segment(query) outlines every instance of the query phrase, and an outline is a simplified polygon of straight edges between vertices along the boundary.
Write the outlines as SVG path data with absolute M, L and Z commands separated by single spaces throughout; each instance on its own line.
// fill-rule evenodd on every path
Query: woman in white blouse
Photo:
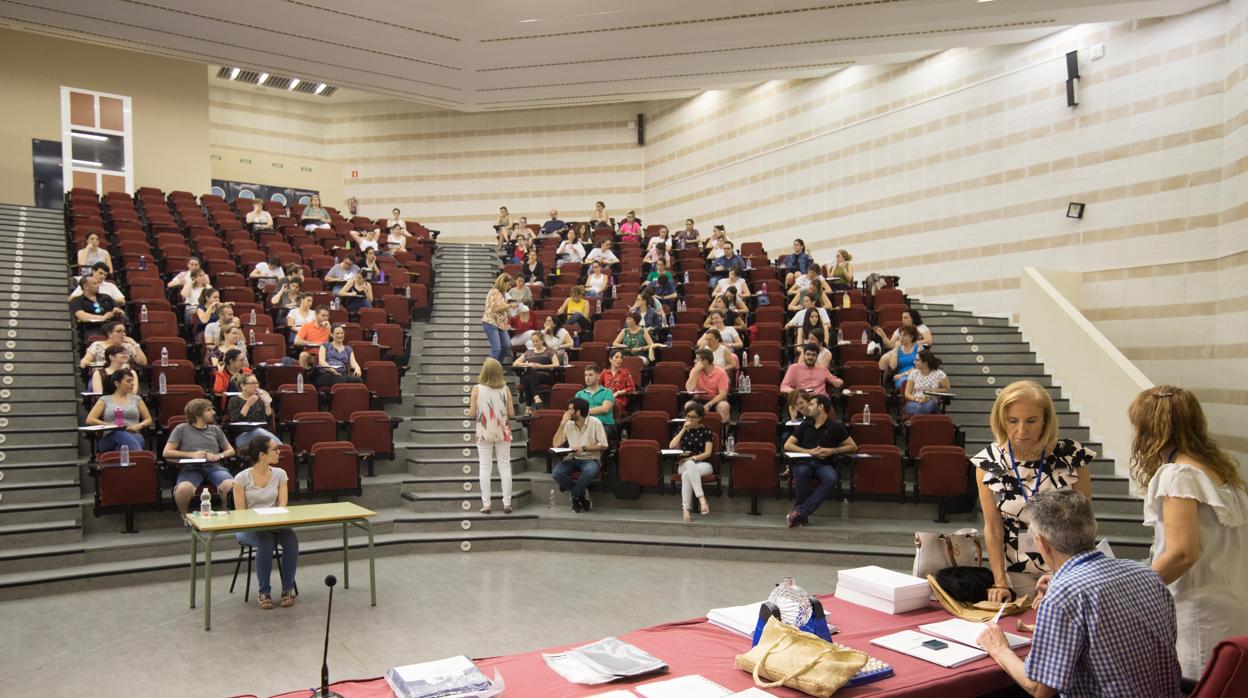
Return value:
M 611 280 L 610 276 L 604 273 L 601 266 L 598 262 L 593 262 L 591 266 L 591 271 L 587 276 L 585 284 L 586 292 L 586 296 L 599 298 L 603 297 L 607 294 L 611 284 Z
M 741 278 L 738 271 L 735 267 L 728 268 L 728 276 L 719 281 L 712 293 L 712 297 L 716 297 L 725 293 L 729 287 L 736 288 L 739 297 L 749 297 L 751 293 L 748 285 L 745 279 Z
M 278 466 L 280 455 L 277 442 L 269 439 L 253 439 L 242 450 L 242 454 L 250 466 L 234 476 L 233 498 L 237 510 L 285 507 L 288 501 L 288 476 L 285 470 Z M 280 603 L 281 607 L 289 607 L 295 604 L 296 573 L 299 549 L 298 539 L 291 527 L 268 531 L 250 531 L 236 534 L 237 541 L 255 548 L 255 569 L 258 586 L 257 602 L 260 608 L 267 610 L 274 607 L 271 591 L 270 580 L 275 547 L 280 547 L 279 571 L 282 584 Z
M 942 361 L 929 350 L 921 350 L 915 360 L 915 365 L 904 385 L 905 403 L 903 407 L 904 414 L 909 415 L 934 413 L 939 410 L 940 400 L 927 394 L 928 391 L 948 391 L 950 387 L 948 376 L 940 368 Z
M 1183 677 L 1198 678 L 1215 644 L 1224 637 L 1248 635 L 1248 500 L 1248 489 L 1235 460 L 1210 437 L 1202 408 L 1192 392 L 1170 385 L 1161 385 L 1139 393 L 1127 412 L 1135 433 L 1131 457 L 1131 477 L 1134 488 L 1147 488 L 1144 506 L 1144 523 L 1154 527 L 1151 568 L 1168 584 L 1174 596 L 1178 626 L 1177 649 Z
M 316 314 L 312 307 L 314 299 L 313 295 L 305 293 L 298 296 L 298 307 L 289 311 L 286 317 L 286 323 L 293 336 L 304 324 L 315 320 Z
M 557 254 L 563 263 L 581 263 L 584 261 L 586 252 L 575 229 L 568 231 L 568 237 L 559 246 L 556 251 Z

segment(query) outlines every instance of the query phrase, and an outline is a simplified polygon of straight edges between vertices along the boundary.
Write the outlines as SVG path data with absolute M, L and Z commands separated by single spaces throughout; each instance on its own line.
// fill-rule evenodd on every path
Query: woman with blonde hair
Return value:
M 501 363 L 510 349 L 509 328 L 510 324 L 509 303 L 506 295 L 512 284 L 511 274 L 502 273 L 497 278 L 487 296 L 481 322 L 490 347 L 490 356 Z
M 1215 644 L 1223 638 L 1248 634 L 1248 535 L 1248 489 L 1236 463 L 1208 434 L 1206 418 L 1196 397 L 1190 391 L 1171 385 L 1163 385 L 1142 391 L 1131 403 L 1127 414 L 1134 430 L 1130 472 L 1133 485 L 1145 490 L 1144 523 L 1154 528 L 1151 566 L 1169 586 L 1174 596 L 1178 626 L 1177 650 L 1183 677 L 1198 678 Z
M 511 457 L 512 436 L 510 422 L 515 415 L 511 394 L 506 383 L 501 363 L 490 357 L 484 361 L 477 380 L 470 393 L 469 414 L 474 416 L 476 423 L 476 439 L 479 461 L 479 483 L 482 501 L 481 513 L 490 515 L 492 495 L 491 487 L 493 461 L 496 460 L 501 481 L 503 512 L 507 514 L 511 513 L 512 484 Z
M 852 256 L 846 249 L 837 249 L 835 263 L 826 276 L 830 280 L 833 290 L 845 290 L 853 288 L 854 282 L 854 268 L 852 262 Z
M 979 499 L 983 513 L 983 531 L 994 581 L 988 596 L 990 601 L 1009 601 L 1012 595 L 1021 598 L 1031 593 L 1042 575 L 1050 572 L 1029 528 L 1028 500 L 1041 491 L 1071 488 L 1091 499 L 1091 482 L 1086 465 L 1097 455 L 1071 439 L 1059 438 L 1057 413 L 1047 390 L 1035 382 L 1023 380 L 1011 383 L 997 396 L 990 415 L 993 443 L 970 459 L 976 468 Z

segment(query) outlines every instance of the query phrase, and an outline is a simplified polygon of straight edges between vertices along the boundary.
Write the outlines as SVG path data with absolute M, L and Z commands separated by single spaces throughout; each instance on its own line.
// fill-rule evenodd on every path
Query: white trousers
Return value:
M 494 443 L 481 442 L 477 444 L 479 463 L 479 483 L 483 506 L 490 506 L 492 495 L 491 485 L 494 461 L 496 459 L 502 484 L 502 500 L 504 506 L 510 506 L 512 493 L 511 442 L 502 441 Z
M 530 330 L 511 335 L 511 344 L 512 348 L 525 346 L 528 341 L 536 332 L 532 330 Z
M 682 509 L 691 510 L 692 500 L 695 495 L 700 498 L 704 496 L 702 477 L 713 472 L 712 464 L 704 462 L 696 462 L 692 460 L 686 460 L 679 465 L 678 471 L 681 476 L 682 498 Z

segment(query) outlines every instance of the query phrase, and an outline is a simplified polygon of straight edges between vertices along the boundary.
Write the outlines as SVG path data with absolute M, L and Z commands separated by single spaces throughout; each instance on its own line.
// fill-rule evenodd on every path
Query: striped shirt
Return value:
M 1175 648 L 1176 630 L 1175 608 L 1170 592 L 1155 571 L 1134 561 L 1110 558 L 1097 551 L 1087 551 L 1073 556 L 1054 573 L 1038 613 L 1032 646 L 1024 667 L 1028 678 L 1057 690 L 1065 698 L 1179 698 L 1180 671 Z

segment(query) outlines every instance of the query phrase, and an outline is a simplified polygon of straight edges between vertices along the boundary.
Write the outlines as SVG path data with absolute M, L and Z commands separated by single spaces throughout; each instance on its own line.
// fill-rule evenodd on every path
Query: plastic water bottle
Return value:
M 851 299 L 849 293 L 845 292 L 842 296 L 842 307 L 847 309 L 851 307 Z
M 165 373 L 160 373 L 158 377 L 158 394 L 163 395 L 167 394 L 167 381 Z
M 200 517 L 208 517 L 212 516 L 211 494 L 206 488 L 201 492 L 200 499 Z
M 296 375 L 296 392 L 300 393 L 304 392 L 304 379 L 302 371 Z
M 125 467 L 130 465 L 129 446 L 124 444 L 119 448 L 119 466 Z
M 385 284 L 385 274 L 384 269 L 379 269 L 378 279 L 378 283 Z
M 339 310 L 340 306 L 339 297 L 334 297 L 331 302 L 331 310 Z
M 408 286 L 404 286 L 404 294 L 405 298 L 410 299 L 411 297 L 411 288 L 409 284 Z
M 870 425 L 871 421 L 871 413 L 870 409 L 869 404 L 864 404 L 864 407 L 862 415 L 864 425 Z
M 574 348 L 579 348 L 581 344 L 580 331 L 573 333 Z
M 752 380 L 748 375 L 744 375 L 744 392 L 749 394 L 752 390 Z
M 690 276 L 688 271 L 687 270 L 683 272 L 683 283 L 689 283 L 690 279 Z
M 556 499 L 558 495 L 556 489 L 551 489 L 548 500 L 548 509 L 553 509 L 555 504 Z
M 738 392 L 744 392 L 744 379 L 745 377 L 743 373 L 738 374 L 736 384 L 737 382 L 736 388 Z
M 169 353 L 167 347 L 162 347 L 160 356 L 160 360 L 161 366 L 168 366 L 169 357 Z
M 148 322 L 149 317 L 148 312 L 148 308 L 146 304 L 142 304 L 140 310 L 140 322 L 144 323 Z
M 761 356 L 756 352 L 753 356 L 753 366 L 757 367 L 761 366 Z
M 672 347 L 673 345 L 673 338 L 670 332 L 669 332 L 666 338 L 666 339 L 665 343 L 667 347 Z
M 730 434 L 725 441 L 725 453 L 735 453 L 735 437 Z
M 761 306 L 765 306 L 770 304 L 769 294 L 767 285 L 764 281 L 757 295 L 757 304 Z
M 866 345 L 868 342 L 868 332 L 864 328 L 861 335 L 861 344 Z
M 614 299 L 618 298 L 617 286 L 613 285 L 611 287 L 611 298 Z
M 838 345 L 844 342 L 842 329 L 838 327 L 837 330 L 837 341 Z
M 249 319 L 249 325 L 255 325 L 257 321 L 257 314 L 254 308 L 250 310 Z
M 253 345 L 256 343 L 256 339 L 254 329 L 249 329 L 248 334 L 248 338 L 249 344 Z
M 753 270 L 753 268 L 752 257 L 748 257 L 745 259 L 746 265 L 746 270 L 748 271 Z
M 375 330 L 372 335 L 371 344 L 374 346 L 379 346 L 379 333 Z
M 147 263 L 145 255 L 140 255 L 139 264 L 139 271 L 147 271 Z
M 122 408 L 116 407 L 113 412 L 114 424 L 119 428 L 123 428 L 127 425 L 125 423 L 124 414 Z

